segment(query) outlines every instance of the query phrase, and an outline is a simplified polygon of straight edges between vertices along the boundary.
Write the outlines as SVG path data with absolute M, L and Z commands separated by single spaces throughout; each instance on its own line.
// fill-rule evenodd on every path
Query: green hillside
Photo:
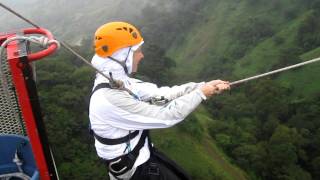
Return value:
M 279 76 L 279 81 L 285 86 L 292 87 L 296 90 L 294 95 L 297 96 L 310 95 L 318 93 L 320 90 L 320 83 L 318 83 L 320 68 L 320 63 L 314 63 L 316 64 L 309 65 L 303 68 L 290 72 L 286 72 L 286 73 Z M 311 51 L 301 55 L 300 58 L 303 60 L 309 60 L 314 58 L 318 58 L 320 55 L 320 48 L 315 48 L 317 49 L 311 50 Z
M 137 1 L 133 6 L 125 1 L 119 1 L 111 11 L 106 11 L 104 6 L 109 6 L 108 2 L 102 6 L 99 0 L 89 2 L 80 0 L 76 7 L 84 10 L 75 16 L 67 15 L 74 2 L 68 2 L 62 9 L 62 18 L 54 11 L 46 11 L 36 22 L 47 23 L 48 28 L 77 43 L 83 40 L 80 47 L 73 47 L 88 58 L 92 57 L 91 39 L 93 32 L 98 25 L 110 20 L 129 20 L 137 23 L 141 27 L 145 42 L 144 48 L 145 58 L 140 67 L 141 76 L 161 85 L 216 79 L 236 80 L 314 58 L 320 56 L 320 0 L 211 0 L 159 1 L 161 5 L 143 0 L 143 8 Z M 230 180 L 247 179 L 267 180 L 272 179 L 298 179 L 307 180 L 320 178 L 320 93 L 319 73 L 320 63 L 310 65 L 274 76 L 235 87 L 230 94 L 226 93 L 208 100 L 182 123 L 170 129 L 152 130 L 152 136 L 156 147 L 165 152 L 187 170 L 195 180 L 202 179 Z M 88 137 L 87 129 L 88 121 L 88 100 L 95 73 L 88 67 L 80 63 L 76 58 L 65 51 L 61 50 L 58 54 L 38 63 L 37 73 L 40 97 L 47 129 L 61 179 L 105 179 L 107 172 L 103 164 L 99 163 L 94 147 L 92 138 Z M 36 6 L 37 10 L 43 6 L 60 7 L 65 1 L 59 0 L 59 3 L 49 2 Z M 45 16 L 51 16 L 53 24 Z M 131 11 L 117 11 L 123 8 Z M 30 9 L 30 14 L 36 14 Z M 135 10 L 140 11 L 137 16 Z
M 156 146 L 164 152 L 170 157 L 174 159 L 195 179 L 201 179 L 205 180 L 210 179 L 221 179 L 232 180 L 236 179 L 243 180 L 247 179 L 246 174 L 238 168 L 230 163 L 230 161 L 224 153 L 216 146 L 215 142 L 209 134 L 207 129 L 208 125 L 212 120 L 208 115 L 203 106 L 183 123 L 174 128 L 162 130 L 157 130 L 153 131 L 152 136 Z
M 299 46 L 296 41 L 298 32 L 301 25 L 309 17 L 311 12 L 307 11 L 297 18 L 291 21 L 277 33 L 272 37 L 265 40 L 259 44 L 236 64 L 234 73 L 239 77 L 245 77 L 264 72 L 289 65 L 319 57 L 320 56 L 320 52 L 318 48 L 316 48 L 306 52 L 299 49 Z M 303 96 L 305 93 L 306 96 L 314 94 L 320 91 L 320 84 L 313 81 L 320 78 L 318 73 L 320 70 L 320 64 L 316 63 L 308 66 L 277 75 L 277 77 L 284 86 L 295 88 L 295 95 Z M 280 62 L 281 65 L 276 65 Z M 283 63 L 280 61 L 286 61 Z
M 247 172 L 249 179 L 316 179 L 320 177 L 318 171 L 320 156 L 317 146 L 320 129 L 319 117 L 320 107 L 318 102 L 320 89 L 320 62 L 309 65 L 251 82 L 234 88 L 231 94 L 215 98 L 205 104 L 209 114 L 215 118 L 209 121 L 209 135 L 215 139 L 215 143 L 222 149 L 235 164 Z M 239 1 L 225 0 L 206 1 L 199 13 L 200 15 L 193 25 L 179 36 L 178 40 L 173 43 L 167 55 L 176 61 L 176 66 L 173 70 L 176 76 L 175 82 L 196 81 L 218 79 L 223 79 L 231 81 L 237 80 L 319 57 L 320 53 L 320 0 L 304 0 L 263 1 L 243 0 Z
M 297 0 L 271 1 L 265 3 L 262 1 L 220 1 L 218 0 L 214 1 L 208 1 L 206 5 L 200 12 L 203 15 L 191 29 L 191 30 L 184 34 L 184 41 L 173 46 L 167 54 L 177 61 L 176 73 L 180 81 L 191 80 L 220 78 L 224 78 L 231 81 L 262 73 L 288 65 L 320 56 L 319 51 L 313 50 L 320 44 L 316 41 L 311 49 L 304 48 L 302 44 L 297 40 L 301 29 L 311 16 L 318 16 L 315 10 L 310 10 L 306 2 Z M 315 64 L 310 67 L 305 67 L 299 70 L 278 75 L 284 85 L 295 87 L 298 94 L 304 93 L 304 89 L 307 93 L 313 93 L 318 92 L 320 87 L 314 83 L 306 89 L 301 87 L 305 84 L 310 84 L 310 79 L 320 78 L 319 73 L 313 73 L 319 71 L 319 65 Z M 314 25 L 314 34 L 319 31 L 318 25 Z

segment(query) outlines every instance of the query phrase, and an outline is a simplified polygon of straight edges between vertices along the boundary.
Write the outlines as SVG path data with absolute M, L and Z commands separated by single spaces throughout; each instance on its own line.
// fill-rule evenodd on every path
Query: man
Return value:
M 90 102 L 89 112 L 91 127 L 94 133 L 96 150 L 98 155 L 108 166 L 110 179 L 190 179 L 186 173 L 177 165 L 172 161 L 155 149 L 150 141 L 148 133 L 148 129 L 168 128 L 184 120 L 186 116 L 192 112 L 202 101 L 223 91 L 230 89 L 229 82 L 218 80 L 205 83 L 189 83 L 179 86 L 158 88 L 155 84 L 143 82 L 129 77 L 130 74 L 137 71 L 139 63 L 144 57 L 141 47 L 144 42 L 139 32 L 135 27 L 128 23 L 122 22 L 112 22 L 104 25 L 97 29 L 94 42 L 96 53 L 92 60 L 92 65 L 102 72 L 118 82 L 121 81 L 124 88 L 118 88 L 111 82 L 100 74 L 96 75 L 94 86 Z

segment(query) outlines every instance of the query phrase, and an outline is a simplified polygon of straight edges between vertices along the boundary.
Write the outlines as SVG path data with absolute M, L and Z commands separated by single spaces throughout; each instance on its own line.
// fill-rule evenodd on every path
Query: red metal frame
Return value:
M 4 34 L 0 33 L 0 45 L 8 38 L 11 36 L 16 35 L 13 33 L 6 33 Z
M 21 59 L 29 62 L 40 59 L 54 52 L 57 48 L 57 44 L 52 44 L 48 49 L 26 56 L 21 57 L 20 52 L 18 41 L 13 41 L 7 45 L 7 57 L 11 72 L 12 76 L 13 83 L 15 87 L 23 118 L 25 122 L 28 136 L 32 149 L 38 170 L 40 174 L 41 180 L 48 180 L 57 178 L 55 172 L 50 172 L 48 162 L 48 157 L 45 153 L 43 143 L 42 144 L 43 137 L 40 137 L 42 129 L 38 129 L 37 123 L 37 119 L 32 107 L 32 102 L 30 101 L 30 97 L 27 84 L 27 80 L 24 74 Z M 42 34 L 47 35 L 49 39 L 53 39 L 52 35 L 49 31 L 42 29 L 25 29 L 23 32 L 26 34 Z M 4 35 L 0 35 L 0 45 L 4 39 L 11 37 L 15 37 L 15 34 L 8 34 Z
M 58 47 L 57 44 L 53 43 L 47 49 L 40 51 L 36 53 L 29 54 L 28 56 L 28 60 L 29 62 L 41 59 L 53 53 L 57 48 Z M 25 34 L 41 34 L 47 36 L 47 37 L 49 40 L 53 40 L 54 38 L 51 32 L 45 29 L 41 28 L 30 28 L 28 29 L 24 29 L 23 32 Z
M 17 53 L 19 49 L 17 42 L 11 42 L 7 47 L 7 55 L 9 62 L 10 67 L 14 85 L 16 89 L 17 94 L 23 117 L 25 121 L 27 132 L 29 138 L 31 143 L 32 149 L 40 175 L 41 179 L 50 180 L 48 169 L 42 148 L 40 140 L 38 136 L 38 132 L 33 113 L 29 97 L 27 91 L 25 82 L 23 74 L 19 66 L 19 57 L 17 57 Z

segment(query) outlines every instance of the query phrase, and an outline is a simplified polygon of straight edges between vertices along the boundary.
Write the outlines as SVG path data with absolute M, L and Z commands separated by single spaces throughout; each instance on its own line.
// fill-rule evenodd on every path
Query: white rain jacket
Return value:
M 149 129 L 168 128 L 180 122 L 198 106 L 202 100 L 206 98 L 199 88 L 203 83 L 188 83 L 180 86 L 166 87 L 162 87 L 158 88 L 155 84 L 143 82 L 139 80 L 128 77 L 121 65 L 107 58 L 102 58 L 96 55 L 92 59 L 91 64 L 107 75 L 112 71 L 113 78 L 124 82 L 126 88 L 130 89 L 140 99 L 136 99 L 127 92 L 122 90 L 104 88 L 96 91 L 92 96 L 90 101 L 89 114 L 91 126 L 92 130 L 98 135 L 102 137 L 112 139 L 124 137 L 129 134 L 129 131 L 140 130 L 140 132 L 135 138 L 130 141 L 132 150 L 136 146 L 144 129 Z M 111 145 L 104 145 L 95 139 L 95 145 L 98 156 L 104 159 L 113 159 L 129 152 L 125 151 L 127 144 Z M 147 140 L 146 141 L 144 147 L 140 149 L 140 153 L 132 169 L 128 172 L 118 178 L 128 179 L 133 175 L 137 167 L 147 161 L 150 157 L 150 153 Z M 130 74 L 132 70 L 133 53 L 140 45 L 135 47 L 122 49 L 113 54 L 113 58 L 123 61 L 127 58 L 126 64 Z M 163 96 L 170 102 L 162 106 L 146 103 L 153 97 L 160 97 Z M 109 81 L 101 75 L 97 73 L 94 86 Z M 109 173 L 111 179 L 115 178 Z

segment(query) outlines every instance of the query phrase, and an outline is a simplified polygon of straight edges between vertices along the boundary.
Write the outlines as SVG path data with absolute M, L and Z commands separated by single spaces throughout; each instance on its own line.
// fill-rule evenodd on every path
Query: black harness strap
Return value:
M 92 92 L 91 95 L 91 97 L 94 93 L 95 92 L 100 89 L 105 88 L 110 88 L 111 90 L 111 87 L 109 83 L 101 83 L 96 86 L 95 87 Z
M 145 142 L 145 141 L 148 137 L 150 151 L 152 150 L 149 137 L 149 131 L 147 130 L 143 130 L 140 138 L 137 144 L 132 151 L 128 152 L 128 153 L 113 159 L 109 160 L 102 159 L 106 164 L 111 174 L 115 175 L 113 176 L 118 176 L 123 174 L 129 171 L 133 166 L 136 160 L 139 155 L 140 149 L 144 146 Z M 121 138 L 113 139 L 104 138 L 99 136 L 92 131 L 93 136 L 101 143 L 107 145 L 115 145 L 129 142 L 130 140 L 134 138 L 139 134 L 139 130 L 137 130 L 131 133 L 131 132 L 126 136 Z M 108 83 L 101 83 L 96 86 L 93 90 L 91 95 L 98 90 L 102 88 L 111 88 L 110 84 Z
M 102 137 L 98 135 L 93 132 L 93 135 L 97 141 L 98 140 L 101 143 L 107 145 L 116 145 L 124 143 L 126 143 L 136 137 L 139 133 L 139 131 L 137 130 L 123 137 L 115 139 L 110 139 Z
M 131 132 L 127 135 L 123 137 L 115 139 L 110 139 L 102 137 L 98 135 L 91 130 L 91 134 L 101 143 L 107 145 L 115 145 L 129 142 L 131 140 L 136 137 L 139 133 L 139 131 L 137 130 L 133 132 Z M 102 84 L 98 84 L 93 90 L 91 96 L 98 90 L 104 88 L 111 88 L 111 87 L 109 83 L 100 83 Z
M 140 149 L 144 146 L 146 138 L 149 137 L 149 131 L 147 130 L 143 130 L 142 134 L 136 146 L 135 146 L 133 150 L 126 154 L 110 160 L 106 160 L 104 158 L 103 160 L 106 164 L 107 165 L 110 172 L 112 174 L 115 176 L 118 176 L 123 174 L 131 170 L 136 160 L 139 155 L 140 151 Z

